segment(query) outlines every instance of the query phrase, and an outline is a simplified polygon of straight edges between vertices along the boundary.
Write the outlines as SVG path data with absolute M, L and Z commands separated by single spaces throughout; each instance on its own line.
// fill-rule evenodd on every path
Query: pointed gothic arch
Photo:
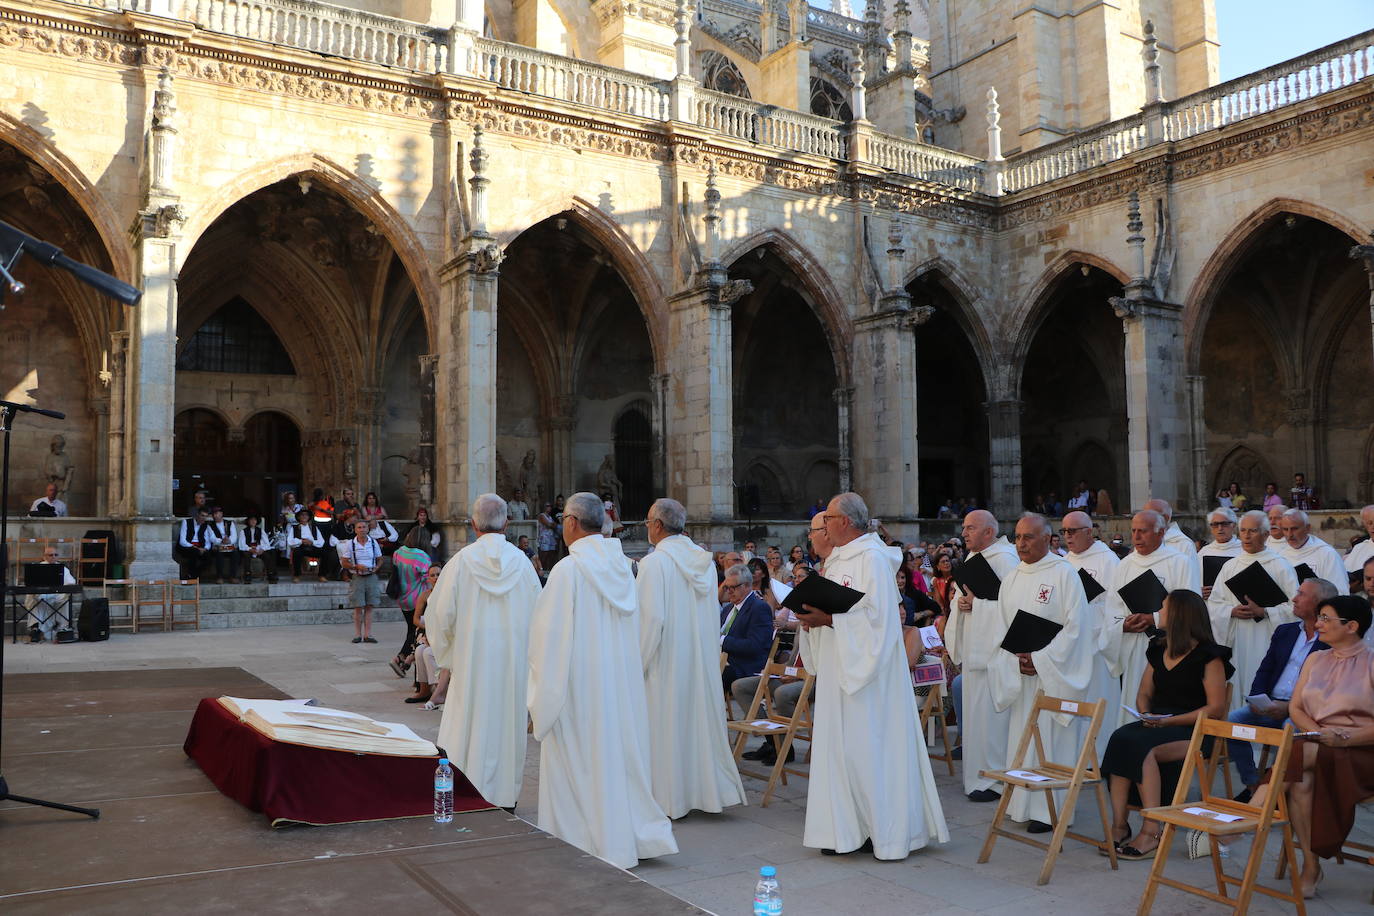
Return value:
M 1046 266 L 1029 291 L 1006 320 L 1002 339 L 1010 341 L 1009 352 L 1004 362 L 1007 366 L 1018 367 L 1024 365 L 1027 354 L 1041 327 L 1054 307 L 1053 296 L 1056 289 L 1073 270 L 1099 270 L 1113 278 L 1123 287 L 1129 280 L 1128 273 L 1109 260 L 1093 253 L 1070 249 L 1062 253 Z M 1020 383 L 1017 379 L 1014 394 L 1020 395 Z M 1100 306 L 1105 310 L 1110 308 L 1105 299 Z

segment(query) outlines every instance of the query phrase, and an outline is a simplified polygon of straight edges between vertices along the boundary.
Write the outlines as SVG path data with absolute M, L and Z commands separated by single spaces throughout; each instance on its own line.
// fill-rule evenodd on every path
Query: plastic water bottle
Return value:
M 453 821 L 454 799 L 454 774 L 447 758 L 441 758 L 434 777 L 434 819 L 436 823 L 449 823 Z
M 763 866 L 760 870 L 760 877 L 755 890 L 753 909 L 754 916 L 780 916 L 783 911 L 783 904 L 776 875 L 776 868 L 772 866 Z

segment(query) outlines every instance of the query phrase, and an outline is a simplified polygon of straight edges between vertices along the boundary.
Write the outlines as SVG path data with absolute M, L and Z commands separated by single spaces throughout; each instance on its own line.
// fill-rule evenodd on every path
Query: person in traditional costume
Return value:
M 824 577 L 864 594 L 846 613 L 832 615 L 819 608 L 803 604 L 799 652 L 815 675 L 816 714 L 803 843 L 830 855 L 870 849 L 878 860 L 899 860 L 934 841 L 947 842 L 948 832 L 918 720 L 915 696 L 901 637 L 895 574 L 901 563 L 901 549 L 885 545 L 877 535 L 869 532 L 869 510 L 859 495 L 845 492 L 832 499 L 823 517 L 828 537 L 835 547 L 825 565 Z

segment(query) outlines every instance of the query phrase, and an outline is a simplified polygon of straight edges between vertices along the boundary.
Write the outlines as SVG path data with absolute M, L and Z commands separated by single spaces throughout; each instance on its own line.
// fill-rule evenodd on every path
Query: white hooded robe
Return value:
M 952 605 L 944 636 L 947 652 L 954 663 L 962 665 L 962 702 L 959 726 L 963 752 L 963 783 L 965 793 L 994 788 L 1000 789 L 1000 784 L 978 775 L 981 770 L 1001 770 L 1006 768 L 1008 757 L 1008 720 L 1006 712 L 997 712 L 992 701 L 988 679 L 987 668 L 1005 632 L 1006 623 L 1002 618 L 997 600 L 974 598 L 972 610 L 966 614 Z M 1001 580 L 1019 563 L 1016 552 L 1004 536 L 980 552 Z M 956 597 L 963 592 L 956 587 Z
M 437 743 L 486 800 L 501 807 L 515 807 L 523 778 L 527 744 L 526 729 L 527 660 L 530 616 L 540 592 L 539 579 L 527 557 L 500 533 L 487 533 L 460 551 L 444 568 L 425 606 L 425 630 L 437 665 L 450 671 L 449 686 Z
M 1170 523 L 1165 533 L 1162 546 L 1174 548 L 1196 567 L 1197 575 L 1200 581 L 1202 573 L 1200 554 L 1192 538 L 1183 532 L 1176 523 Z
M 636 583 L 640 612 L 640 643 L 647 708 L 653 796 L 670 818 L 678 818 L 695 809 L 716 813 L 728 806 L 746 804 L 744 789 L 727 738 L 719 663 L 720 610 L 716 601 L 717 581 L 712 555 L 681 534 L 659 540 L 653 552 L 640 561 Z
M 1233 708 L 1240 706 L 1249 693 L 1255 675 L 1268 650 L 1275 627 L 1296 620 L 1292 604 L 1298 585 L 1295 570 L 1289 562 L 1267 547 L 1257 554 L 1242 553 L 1228 561 L 1221 569 L 1207 603 L 1215 642 L 1233 648 L 1232 662 L 1236 669 L 1232 681 L 1235 685 L 1231 704 Z M 1226 583 L 1254 562 L 1259 563 L 1289 599 L 1286 603 L 1266 609 L 1266 617 L 1261 620 L 1235 618 L 1230 614 L 1239 601 Z
M 1158 577 L 1166 591 L 1189 589 L 1201 595 L 1201 571 L 1195 552 L 1190 559 L 1164 543 L 1147 556 L 1134 551 L 1123 559 L 1117 567 L 1106 597 L 1106 623 L 1110 626 L 1104 642 L 1117 655 L 1122 672 L 1122 703 L 1134 706 L 1142 678 L 1147 667 L 1146 651 L 1149 640 L 1145 633 L 1127 633 L 1122 630 L 1124 620 L 1131 612 L 1117 591 L 1149 569 Z M 1128 713 L 1118 707 L 1115 728 L 1136 720 Z M 1154 625 L 1158 626 L 1158 613 L 1156 609 Z
M 1085 697 L 1090 702 L 1105 698 L 1107 702 L 1102 725 L 1099 730 L 1096 743 L 1100 761 L 1112 733 L 1121 700 L 1121 660 L 1119 656 L 1120 640 L 1113 638 L 1111 630 L 1120 630 L 1120 623 L 1114 625 L 1107 612 L 1107 593 L 1120 560 L 1113 551 L 1100 541 L 1094 540 L 1091 546 L 1081 553 L 1069 552 L 1065 559 L 1077 570 L 1083 570 L 1105 590 L 1087 605 L 1094 622 L 1097 638 L 1093 675 Z
M 1034 677 L 1021 674 L 1016 656 L 999 647 L 989 668 L 994 704 L 1008 713 L 1008 745 L 1014 754 L 1033 708 L 1036 692 L 1042 688 L 1048 696 L 1071 701 L 1084 701 L 1093 675 L 1098 642 L 1098 624 L 1089 610 L 1082 584 L 1075 567 L 1051 551 L 1034 564 L 1019 563 L 1002 582 L 998 604 L 1008 627 L 1020 609 L 1063 626 L 1046 647 L 1030 655 L 1038 673 Z M 1048 760 L 1071 767 L 1077 760 L 1086 726 L 1084 719 L 1066 714 L 1040 715 L 1039 725 Z M 1020 823 L 1029 819 L 1050 822 L 1046 795 L 1039 791 L 1016 791 L 1006 809 L 1011 819 Z M 1033 742 L 1024 765 L 1033 767 L 1039 763 Z M 1064 811 L 1057 798 L 1056 809 L 1072 823 L 1073 811 Z
M 1301 564 L 1306 564 L 1317 576 L 1331 583 L 1337 590 L 1337 594 L 1349 594 L 1349 577 L 1339 553 L 1328 543 L 1315 535 L 1309 533 L 1307 540 L 1301 548 L 1293 549 L 1286 540 L 1274 552 L 1286 560 L 1295 568 Z
M 538 827 L 621 868 L 632 868 L 639 860 L 678 852 L 670 822 L 653 797 L 649 772 L 648 716 L 639 643 L 639 626 L 635 582 L 619 541 L 591 533 L 569 544 L 569 556 L 554 566 L 533 611 L 530 635 L 528 704 L 535 739 L 541 741 Z
M 876 535 L 868 534 L 835 548 L 825 564 L 825 577 L 864 593 L 864 597 L 845 614 L 834 615 L 833 626 L 813 628 L 800 634 L 800 653 L 815 674 L 815 723 L 803 845 L 849 853 L 871 838 L 877 859 L 899 859 L 933 841 L 947 842 L 948 833 L 925 745 L 919 733 L 917 705 L 901 635 L 895 574 L 901 563 L 901 550 L 884 545 Z

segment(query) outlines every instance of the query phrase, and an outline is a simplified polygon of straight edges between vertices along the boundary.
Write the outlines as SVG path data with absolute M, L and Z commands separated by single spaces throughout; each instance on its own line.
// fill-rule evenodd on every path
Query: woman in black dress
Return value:
M 1114 837 L 1120 858 L 1137 861 L 1154 857 L 1162 828 L 1158 822 L 1145 821 L 1134 842 L 1127 843 L 1131 836 L 1127 810 L 1131 786 L 1136 785 L 1143 808 L 1159 807 L 1161 791 L 1160 764 L 1183 760 L 1198 716 L 1225 717 L 1225 683 L 1235 671 L 1230 662 L 1231 649 L 1214 643 L 1206 604 L 1198 593 L 1181 589 L 1169 593 L 1159 614 L 1165 635 L 1152 641 L 1147 650 L 1148 664 L 1135 697 L 1135 708 L 1146 717 L 1117 729 L 1110 738 L 1101 769 L 1108 776 L 1114 814 Z

